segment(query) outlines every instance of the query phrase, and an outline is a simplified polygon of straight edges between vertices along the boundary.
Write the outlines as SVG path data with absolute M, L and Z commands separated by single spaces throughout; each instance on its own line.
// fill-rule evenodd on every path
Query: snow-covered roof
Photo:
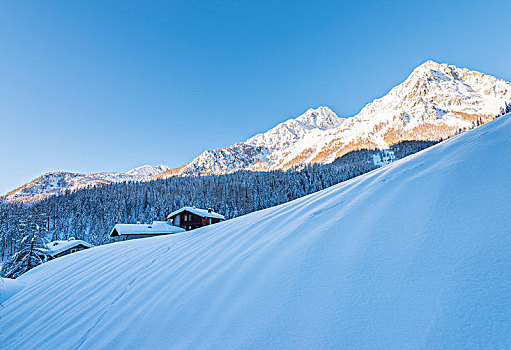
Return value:
M 165 221 L 155 221 L 150 224 L 116 224 L 112 230 L 109 236 L 114 237 L 124 235 L 135 235 L 140 234 L 161 235 L 185 232 L 185 230 L 179 227 L 171 225 L 171 224 Z
M 212 211 L 204 209 L 201 209 L 194 207 L 185 206 L 173 212 L 168 215 L 168 219 L 184 211 L 186 211 L 192 213 L 201 217 L 206 217 L 215 218 L 223 220 L 226 218 L 222 215 Z
M 66 250 L 71 249 L 80 245 L 82 245 L 88 248 L 94 247 L 93 246 L 93 245 L 89 243 L 82 240 L 70 239 L 68 240 L 58 240 L 47 243 L 46 246 L 47 253 L 51 255 L 55 255 L 60 253 Z

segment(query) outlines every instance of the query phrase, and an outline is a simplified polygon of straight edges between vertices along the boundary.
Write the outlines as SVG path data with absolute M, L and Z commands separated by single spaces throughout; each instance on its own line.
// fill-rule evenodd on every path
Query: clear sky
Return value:
M 382 95 L 406 78 L 413 68 L 428 59 L 478 70 L 511 81 L 511 53 L 509 21 L 511 0 L 463 1 L 191 1 L 0 1 L 0 193 L 4 193 L 46 172 L 53 171 L 79 172 L 124 171 L 143 164 L 180 166 L 207 149 L 225 146 L 244 140 L 310 108 L 326 104 L 341 116 L 353 116 L 367 103 Z

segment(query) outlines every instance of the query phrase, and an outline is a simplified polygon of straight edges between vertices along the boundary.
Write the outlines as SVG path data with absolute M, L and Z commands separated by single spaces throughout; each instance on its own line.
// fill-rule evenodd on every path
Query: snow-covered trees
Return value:
M 373 155 L 377 155 L 382 151 L 376 150 L 363 150 L 348 153 L 329 165 L 315 165 L 283 171 L 258 172 L 242 171 L 227 175 L 217 176 L 185 177 L 173 177 L 146 182 L 127 182 L 87 188 L 48 198 L 32 205 L 11 204 L 0 205 L 0 250 L 4 261 L 14 254 L 14 258 L 4 264 L 8 268 L 12 266 L 32 266 L 40 261 L 27 244 L 27 235 L 35 239 L 33 248 L 37 248 L 38 239 L 45 237 L 49 240 L 66 239 L 72 236 L 97 245 L 109 242 L 109 232 L 116 223 L 148 222 L 165 219 L 168 213 L 187 205 L 213 209 L 229 218 L 235 217 L 283 203 L 320 190 L 372 170 L 376 168 Z M 398 159 L 434 144 L 436 142 L 423 142 L 407 141 L 394 146 L 390 150 Z
M 24 227 L 24 231 L 19 241 L 16 246 L 16 251 L 8 260 L 4 262 L 1 274 L 4 277 L 11 278 L 15 278 L 26 272 L 47 260 L 47 256 L 44 247 L 44 237 L 41 229 L 36 223 L 34 228 L 28 227 Z
M 511 102 L 506 102 L 504 107 L 500 109 L 502 110 L 501 111 L 499 115 L 497 116 L 499 117 L 504 115 L 508 113 L 511 113 Z

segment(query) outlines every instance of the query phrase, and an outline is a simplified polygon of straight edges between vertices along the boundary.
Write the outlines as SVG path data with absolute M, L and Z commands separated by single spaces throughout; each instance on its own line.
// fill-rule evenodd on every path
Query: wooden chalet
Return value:
M 173 212 L 168 215 L 167 219 L 172 222 L 173 225 L 180 227 L 186 230 L 191 230 L 205 226 L 217 223 L 226 219 L 223 215 L 214 212 L 211 208 L 207 209 L 201 209 L 194 207 L 184 207 L 180 209 Z

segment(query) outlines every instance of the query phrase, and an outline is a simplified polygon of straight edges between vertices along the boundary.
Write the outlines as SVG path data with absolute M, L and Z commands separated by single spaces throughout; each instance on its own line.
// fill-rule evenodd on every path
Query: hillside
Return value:
M 511 115 L 507 115 L 472 131 L 459 135 L 421 152 L 351 180 L 291 202 L 187 233 L 104 245 L 43 264 L 18 279 L 27 287 L 6 301 L 0 319 L 0 349 L 46 348 L 73 349 L 180 348 L 340 348 L 391 349 L 414 348 L 443 349 L 478 348 L 507 349 L 511 347 L 510 293 L 511 273 L 509 192 Z
M 63 194 L 66 191 L 74 191 L 89 186 L 93 186 L 101 184 L 109 184 L 127 181 L 143 181 L 155 176 L 170 169 L 167 165 L 152 166 L 146 165 L 135 168 L 125 173 L 109 173 L 87 174 L 64 172 L 53 172 L 47 173 L 20 187 L 0 197 L 0 199 L 9 202 L 23 201 L 24 202 L 35 202 L 53 195 Z
M 421 141 L 435 141 L 447 138 L 493 119 L 511 104 L 511 84 L 492 76 L 451 65 L 428 61 L 414 69 L 405 81 L 392 89 L 388 94 L 368 104 L 355 116 L 348 118 L 340 118 L 327 107 L 310 109 L 296 119 L 290 119 L 265 132 L 229 147 L 206 151 L 184 166 L 157 175 L 158 178 L 177 175 L 190 175 L 223 174 L 239 170 L 283 170 L 308 164 L 327 164 L 347 153 L 362 149 L 387 149 L 400 142 L 412 140 Z

